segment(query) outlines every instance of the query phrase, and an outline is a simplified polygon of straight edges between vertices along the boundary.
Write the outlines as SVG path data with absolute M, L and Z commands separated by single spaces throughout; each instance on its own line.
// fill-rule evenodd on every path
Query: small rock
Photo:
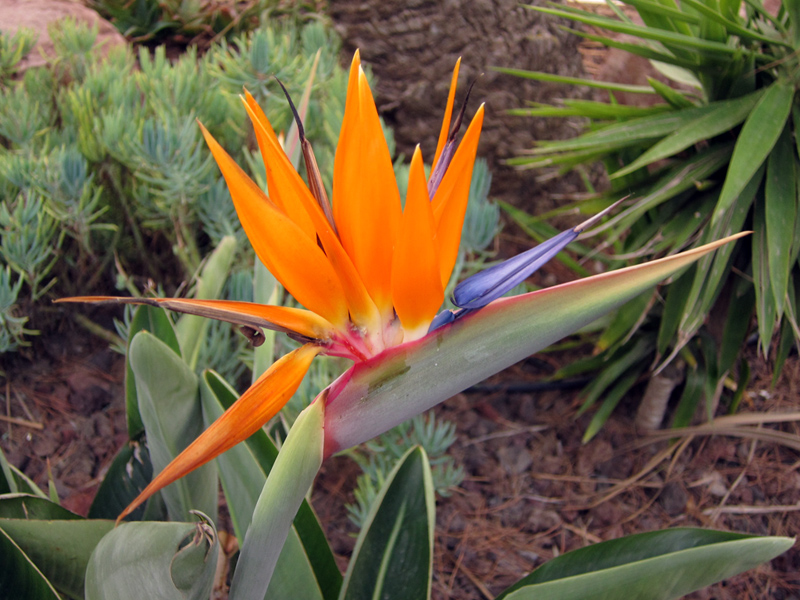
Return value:
M 667 513 L 671 516 L 678 516 L 684 512 L 689 498 L 688 493 L 680 483 L 674 482 L 669 482 L 663 488 L 658 498 L 658 501 Z
M 708 476 L 708 492 L 712 495 L 718 497 L 724 497 L 728 492 L 728 490 L 725 479 L 719 471 L 712 471 Z
M 497 452 L 498 459 L 501 465 L 508 474 L 513 475 L 518 475 L 528 470 L 533 461 L 529 451 L 525 446 L 510 445 L 501 447 Z

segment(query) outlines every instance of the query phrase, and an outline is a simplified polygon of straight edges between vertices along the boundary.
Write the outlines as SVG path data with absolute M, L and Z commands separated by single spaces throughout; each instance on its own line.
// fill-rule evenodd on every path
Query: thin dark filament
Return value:
M 477 80 L 473 80 L 468 89 L 460 110 L 457 115 L 437 163 L 428 181 L 428 194 L 432 200 L 453 158 L 457 146 L 456 141 L 456 137 L 462 124 L 471 92 Z
M 298 135 L 307 171 L 309 189 L 321 208 L 334 233 L 338 236 L 338 232 L 335 223 L 330 202 L 327 196 L 320 171 L 312 148 L 310 142 L 306 139 L 302 122 L 298 112 L 287 90 L 282 82 L 276 76 L 276 80 L 280 86 L 289 104 L 295 120 L 298 130 Z

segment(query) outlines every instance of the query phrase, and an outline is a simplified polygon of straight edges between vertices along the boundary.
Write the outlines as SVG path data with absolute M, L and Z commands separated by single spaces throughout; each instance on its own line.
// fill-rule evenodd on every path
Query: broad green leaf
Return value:
M 775 303 L 776 318 L 780 320 L 783 314 L 791 270 L 791 248 L 797 216 L 797 189 L 794 148 L 790 124 L 787 123 L 767 160 L 765 200 L 766 243 L 769 278 Z
M 653 94 L 653 90 L 648 86 L 633 85 L 610 82 L 603 82 L 588 78 L 580 78 L 557 75 L 556 74 L 503 67 L 492 67 L 492 70 L 502 73 L 523 78 L 541 81 L 560 83 L 571 85 L 579 85 L 613 91 L 632 93 Z
M 126 395 L 126 412 L 129 440 L 137 440 L 144 432 L 144 427 L 139 410 L 134 377 L 130 364 L 130 344 L 136 334 L 142 331 L 148 331 L 167 345 L 180 357 L 180 346 L 171 319 L 165 310 L 161 308 L 142 305 L 135 308 L 128 332 L 128 350 L 126 357 L 125 391 Z
M 197 378 L 190 368 L 172 349 L 148 332 L 142 331 L 135 336 L 130 345 L 129 358 L 135 377 L 140 412 L 146 429 L 147 441 L 154 472 L 160 472 L 204 430 Z M 190 519 L 190 510 L 199 510 L 216 518 L 217 512 L 217 494 L 218 482 L 214 465 L 205 465 L 161 490 L 171 519 L 176 521 Z
M 434 488 L 429 463 L 424 450 L 418 446 L 408 450 L 393 469 L 374 501 L 357 541 L 349 564 L 341 594 L 341 600 L 356 600 L 367 599 L 398 600 L 430 598 L 435 520 Z
M 236 237 L 229 235 L 222 238 L 218 245 L 208 258 L 197 281 L 194 299 L 215 299 L 219 298 L 226 280 L 227 280 L 236 250 Z M 176 328 L 186 362 L 192 371 L 196 368 L 201 345 L 203 344 L 210 323 L 209 319 L 193 315 L 183 315 L 177 322 Z
M 708 106 L 715 109 L 692 121 L 682 126 L 673 133 L 654 145 L 631 164 L 610 175 L 611 179 L 634 171 L 642 167 L 662 159 L 672 156 L 701 141 L 710 139 L 734 127 L 745 120 L 764 92 L 760 90 L 744 97 L 712 103 Z
M 515 297 L 501 299 L 416 341 L 389 349 L 377 357 L 354 366 L 331 385 L 325 415 L 325 449 L 327 455 L 370 439 L 512 364 L 572 333 L 652 287 L 667 277 L 688 266 L 702 256 L 741 236 L 733 237 L 667 258 L 575 281 Z
M 693 529 L 675 529 L 635 535 L 597 544 L 565 554 L 547 563 L 500 595 L 496 600 L 617 600 L 621 598 L 635 598 L 639 600 L 666 600 L 673 599 L 754 567 L 783 553 L 793 545 L 795 539 L 782 537 L 758 537 L 732 533 Z
M 25 554 L 56 589 L 72 598 L 82 599 L 84 594 L 84 578 L 90 556 L 99 542 L 115 526 L 112 520 L 88 520 L 77 518 L 65 520 L 31 520 L 15 518 L 0 518 L 0 528 Z M 11 597 L 27 598 L 27 596 L 0 594 L 2 598 Z M 4 571 L 10 567 L 4 560 Z
M 0 571 L 0 598 L 23 598 L 27 600 L 61 600 L 60 596 L 52 585 L 19 546 L 0 527 L 0 554 L 3 558 L 3 567 Z
M 317 580 L 325 600 L 333 600 L 337 597 L 342 579 L 331 550 L 311 506 L 303 500 L 278 561 L 270 585 L 270 598 L 277 600 L 282 597 L 288 600 L 301 597 L 310 581 Z M 250 444 L 240 444 L 219 456 L 216 461 L 237 538 L 243 543 L 248 528 L 258 499 L 278 452 L 262 429 L 256 435 L 265 437 L 259 444 L 270 446 L 271 459 L 260 464 Z M 222 414 L 225 405 L 234 402 L 238 395 L 215 373 L 206 371 L 201 380 L 201 394 L 205 419 L 208 424 Z M 225 397 L 226 401 L 222 402 L 219 396 Z
M 300 414 L 292 427 L 272 468 L 256 505 L 250 527 L 247 532 L 230 590 L 230 600 L 262 600 L 270 587 L 270 581 L 290 530 L 296 513 L 322 464 L 324 438 L 323 419 L 325 407 L 324 397 L 320 397 Z M 322 598 L 322 593 L 314 579 L 298 583 L 306 585 L 302 595 L 295 597 L 306 599 Z
M 48 499 L 33 495 L 20 493 L 16 494 L 7 494 L 0 496 L 0 518 L 7 519 L 63 520 L 78 519 L 83 518 Z
M 92 519 L 114 519 L 136 498 L 152 479 L 153 468 L 146 444 L 131 441 L 120 449 L 109 467 L 92 503 L 88 516 Z M 141 520 L 146 508 L 142 505 L 126 518 L 130 520 Z
M 713 215 L 712 224 L 720 221 L 766 159 L 784 128 L 793 102 L 794 88 L 792 84 L 784 81 L 776 81 L 767 89 L 746 120 L 739 134 L 717 207 Z
M 200 523 L 162 522 L 147 522 L 125 523 L 114 529 L 103 538 L 93 552 L 86 574 L 86 600 L 130 600 L 133 589 L 136 597 L 163 600 L 208 600 L 212 589 L 219 551 L 219 542 L 214 524 L 204 518 Z

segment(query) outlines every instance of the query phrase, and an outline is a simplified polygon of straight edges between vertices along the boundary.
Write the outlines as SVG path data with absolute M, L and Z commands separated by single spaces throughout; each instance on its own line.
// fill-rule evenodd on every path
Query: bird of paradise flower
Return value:
M 722 240 L 676 256 L 512 298 L 499 299 L 601 217 L 606 211 L 528 251 L 460 283 L 453 297 L 458 310 L 439 313 L 457 255 L 484 111 L 481 104 L 460 140 L 458 135 L 464 110 L 452 119 L 459 65 L 455 67 L 431 173 L 427 178 L 419 146 L 412 155 L 405 206 L 401 204 L 391 159 L 372 94 L 356 51 L 350 69 L 345 112 L 334 162 L 333 202 L 329 203 L 312 150 L 299 129 L 309 182 L 305 183 L 291 164 L 267 118 L 249 92 L 242 98 L 265 162 L 268 195 L 253 182 L 201 124 L 203 134 L 229 188 L 242 226 L 260 260 L 304 309 L 221 300 L 121 298 L 94 296 L 61 299 L 65 302 L 154 304 L 174 311 L 210 317 L 240 325 L 256 339 L 263 328 L 285 333 L 303 345 L 278 360 L 216 421 L 166 467 L 119 516 L 121 520 L 154 493 L 249 437 L 288 403 L 317 354 L 350 358 L 355 364 L 318 397 L 324 412 L 324 457 L 365 441 L 588 323 L 730 239 Z

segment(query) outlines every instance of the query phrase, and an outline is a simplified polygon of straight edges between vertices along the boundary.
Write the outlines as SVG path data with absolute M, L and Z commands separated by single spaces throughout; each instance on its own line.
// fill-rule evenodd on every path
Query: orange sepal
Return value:
M 375 330 L 380 325 L 378 312 L 357 271 L 319 205 L 283 150 L 266 118 L 262 121 L 259 114 L 263 115 L 254 100 L 250 103 L 251 96 L 249 95 L 245 107 L 252 121 L 264 160 L 266 167 L 271 200 L 274 192 L 298 208 L 309 221 L 309 226 L 318 236 L 343 289 L 352 319 L 359 326 Z
M 193 442 L 167 465 L 136 498 L 123 511 L 117 519 L 117 524 L 156 492 L 208 462 L 256 432 L 285 405 L 298 388 L 314 357 L 323 350 L 319 346 L 307 344 L 286 355 L 276 362 L 219 418 L 215 421 Z
M 264 328 L 287 333 L 295 333 L 308 338 L 323 340 L 328 340 L 335 336 L 336 331 L 333 325 L 317 314 L 307 310 L 283 306 L 267 305 L 248 302 L 220 300 L 200 300 L 176 298 L 147 298 L 96 296 L 59 298 L 55 302 L 74 302 L 98 304 L 132 304 L 158 306 L 172 311 L 210 318 L 255 328 Z
M 334 162 L 333 208 L 340 239 L 383 318 L 392 319 L 390 268 L 391 270 L 393 247 L 398 235 L 402 209 L 391 158 L 381 125 L 376 106 L 365 75 L 356 56 L 351 67 L 345 113 Z
M 201 124 L 202 132 L 227 183 L 242 226 L 256 253 L 272 274 L 280 281 L 293 297 L 305 307 L 325 318 L 336 327 L 345 329 L 348 318 L 347 306 L 341 284 L 327 257 L 317 244 L 315 238 L 309 238 L 299 226 L 282 211 L 278 209 L 227 153 Z
M 288 163 L 290 169 L 300 180 L 302 187 L 305 187 L 283 151 L 275 133 L 265 114 L 252 95 L 245 89 L 244 105 L 253 124 L 257 142 L 265 164 L 268 196 L 273 203 L 284 212 L 312 239 L 315 235 L 315 229 L 311 218 L 308 214 L 303 203 L 297 201 L 294 192 L 293 186 L 287 186 L 284 170 L 279 168 L 276 174 L 275 155 L 272 145 L 276 145 Z
M 484 115 L 484 106 L 481 105 L 472 120 L 432 200 L 432 206 L 436 228 L 436 237 L 439 251 L 441 280 L 444 287 L 448 282 L 457 258 L 464 218 L 468 202 L 473 168 Z
M 440 308 L 444 299 L 444 288 L 441 280 L 433 214 L 427 188 L 427 184 L 421 151 L 417 146 L 412 158 L 409 173 L 408 190 L 401 223 L 401 230 L 395 249 L 392 270 L 392 296 L 395 309 L 405 330 L 408 334 L 404 341 L 409 341 L 425 334 L 429 324 Z
M 456 62 L 451 80 L 447 103 L 439 136 L 436 150 L 433 162 L 431 166 L 431 172 L 433 172 L 448 138 L 449 131 L 454 103 L 461 57 L 460 56 Z

